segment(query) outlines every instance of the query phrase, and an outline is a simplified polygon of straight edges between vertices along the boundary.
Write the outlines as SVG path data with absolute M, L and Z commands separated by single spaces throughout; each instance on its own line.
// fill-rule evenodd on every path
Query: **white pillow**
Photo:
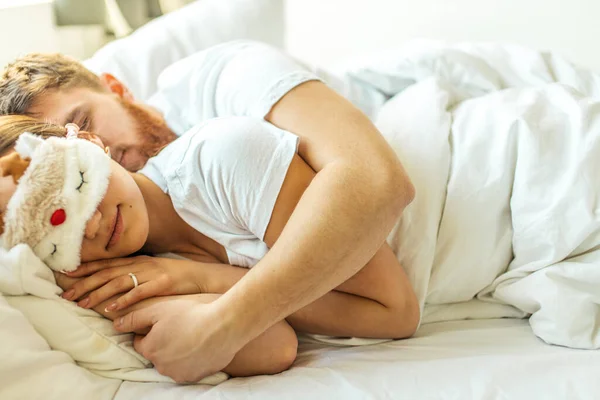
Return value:
M 120 333 L 114 330 L 112 322 L 94 311 L 80 308 L 75 303 L 63 299 L 58 295 L 63 292 L 56 284 L 51 270 L 40 260 L 35 255 L 27 245 L 21 244 L 8 251 L 0 249 L 0 291 L 11 306 L 23 313 L 38 333 L 45 338 L 52 349 L 66 353 L 80 365 L 99 375 L 125 380 L 148 382 L 173 382 L 171 379 L 158 373 L 149 362 L 134 350 L 132 344 L 133 335 Z M 199 381 L 204 384 L 217 384 L 227 379 L 227 374 L 219 373 Z M 0 313 L 0 320 L 5 317 Z M 8 309 L 10 314 L 15 311 Z
M 169 65 L 189 55 L 217 44 L 237 39 L 252 39 L 265 42 L 279 47 L 283 47 L 283 2 L 276 0 L 198 0 L 190 5 L 154 20 L 127 37 L 110 43 L 101 49 L 91 58 L 84 62 L 87 68 L 98 74 L 105 72 L 111 73 L 126 84 L 138 100 L 147 100 L 156 90 L 156 80 L 161 71 Z
M 103 378 L 77 366 L 71 357 L 62 352 L 52 350 L 48 344 L 31 325 L 22 313 L 10 306 L 0 294 L 0 399 L 112 399 L 120 386 L 120 381 Z

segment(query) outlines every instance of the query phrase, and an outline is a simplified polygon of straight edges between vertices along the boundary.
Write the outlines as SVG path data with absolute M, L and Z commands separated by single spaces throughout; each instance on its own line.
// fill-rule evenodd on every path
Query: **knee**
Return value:
M 298 341 L 296 333 L 291 327 L 287 326 L 285 335 L 283 335 L 282 340 L 277 352 L 275 352 L 274 357 L 275 358 L 271 364 L 271 370 L 267 373 L 274 374 L 283 372 L 291 367 L 296 359 L 298 346 Z
M 398 330 L 396 335 L 396 339 L 405 339 L 410 337 L 414 335 L 418 328 L 420 321 L 420 307 L 418 302 L 415 297 L 414 301 L 409 301 L 406 305 L 401 314 L 401 318 L 400 319 L 402 322 Z
M 421 318 L 420 307 L 418 302 L 415 298 L 415 301 L 411 303 L 408 307 L 407 314 L 407 327 L 405 337 L 406 338 L 413 336 L 416 332 L 418 328 Z
M 389 317 L 385 326 L 382 338 L 383 337 L 393 339 L 405 339 L 409 338 L 415 334 L 420 322 L 420 309 L 418 301 L 408 301 L 402 306 L 390 310 Z

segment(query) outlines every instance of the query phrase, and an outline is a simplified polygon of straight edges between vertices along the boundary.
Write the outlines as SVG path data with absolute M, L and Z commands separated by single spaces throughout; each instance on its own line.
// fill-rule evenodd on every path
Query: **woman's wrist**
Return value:
M 186 290 L 186 294 L 214 293 L 211 290 L 210 277 L 203 265 L 204 263 L 189 260 L 185 262 L 185 271 L 182 278 L 185 286 L 190 288 Z
M 193 282 L 198 287 L 199 293 L 207 293 L 224 294 L 240 280 L 248 271 L 248 269 L 229 265 L 230 264 L 208 263 L 193 261 L 189 261 L 187 268 L 188 268 L 187 279 Z

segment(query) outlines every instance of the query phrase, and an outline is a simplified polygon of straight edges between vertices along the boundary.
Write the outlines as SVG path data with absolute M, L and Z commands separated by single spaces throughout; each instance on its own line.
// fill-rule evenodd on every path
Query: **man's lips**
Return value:
M 118 243 L 119 240 L 123 231 L 123 222 L 121 213 L 119 207 L 117 207 L 117 211 L 112 225 L 111 234 L 107 243 L 106 250 L 108 250 Z

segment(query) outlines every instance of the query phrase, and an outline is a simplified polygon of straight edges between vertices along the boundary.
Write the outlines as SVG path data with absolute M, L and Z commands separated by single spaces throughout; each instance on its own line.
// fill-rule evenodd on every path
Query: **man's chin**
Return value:
M 138 150 L 136 155 L 137 161 L 131 163 L 132 168 L 126 168 L 133 171 L 141 169 L 146 163 L 148 159 L 156 155 L 167 145 L 177 138 L 174 132 L 169 128 L 164 119 L 160 114 L 148 109 L 144 106 L 129 102 L 123 101 L 122 104 L 133 120 L 136 127 L 137 135 L 139 143 Z
M 141 155 L 137 157 L 136 158 L 136 159 L 131 161 L 126 164 L 123 164 L 123 167 L 129 171 L 133 172 L 137 172 L 143 168 L 147 162 L 150 157 L 150 156 Z

